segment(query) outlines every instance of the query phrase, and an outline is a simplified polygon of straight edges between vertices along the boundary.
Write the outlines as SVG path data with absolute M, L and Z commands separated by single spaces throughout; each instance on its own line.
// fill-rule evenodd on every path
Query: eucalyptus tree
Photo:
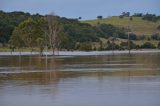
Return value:
M 11 49 L 16 49 L 14 48 L 20 49 L 20 48 L 25 46 L 25 45 L 20 35 L 20 32 L 18 28 L 16 27 L 12 33 L 12 35 L 9 41 L 10 47 Z M 14 51 L 15 50 L 13 50 L 13 51 Z
M 47 31 L 48 33 L 47 27 L 47 23 L 45 19 L 43 18 L 39 18 L 41 19 L 35 20 L 36 24 L 35 26 L 36 36 L 37 36 L 36 39 L 36 45 L 39 49 L 40 55 L 42 56 L 43 55 L 43 51 L 45 47 L 47 44 Z
M 23 42 L 24 42 L 25 46 L 29 47 L 31 49 L 31 53 L 33 51 L 33 47 L 37 44 L 36 43 L 35 41 L 37 36 L 35 35 L 37 35 L 37 31 L 35 25 L 36 27 L 36 22 L 31 18 L 29 18 L 29 19 L 19 24 L 19 26 L 17 28 L 18 31 Z
M 56 15 L 54 13 L 50 13 L 52 14 L 47 15 L 48 27 L 49 28 L 48 31 L 49 31 L 48 36 L 49 41 L 50 45 L 51 49 L 52 47 L 53 55 L 56 53 L 54 53 L 56 48 L 57 50 L 58 48 L 58 47 L 60 43 L 59 44 L 60 40 L 59 36 L 61 32 L 61 27 L 58 16 L 54 16 Z
M 43 28 L 44 30 L 43 24 L 44 26 L 45 22 L 43 18 L 37 19 L 33 20 L 35 19 L 30 18 L 29 19 L 19 24 L 17 28 L 15 28 L 15 30 L 13 32 L 12 36 L 10 40 L 10 44 L 13 46 L 17 47 L 21 47 L 21 46 L 30 48 L 32 53 L 33 49 L 33 47 L 39 47 L 40 51 L 40 54 L 42 54 L 44 48 L 45 42 L 44 44 L 45 38 L 44 32 Z

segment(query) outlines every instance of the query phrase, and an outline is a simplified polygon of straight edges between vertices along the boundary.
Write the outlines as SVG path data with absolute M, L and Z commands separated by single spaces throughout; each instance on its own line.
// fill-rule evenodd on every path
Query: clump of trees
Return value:
M 159 19 L 160 19 L 159 17 L 154 14 L 149 14 L 147 13 L 141 17 L 143 18 L 141 19 L 146 20 L 155 22 Z
M 133 33 L 130 33 L 129 35 L 129 39 L 132 40 L 137 40 L 137 35 Z
M 158 33 L 151 35 L 151 39 L 156 40 L 160 40 L 160 34 Z
M 19 11 L 15 12 L 11 12 L 5 13 L 7 12 L 0 11 L 0 43 L 2 43 L 5 47 L 5 43 L 6 45 L 10 39 L 11 36 L 13 31 L 15 28 L 16 27 L 22 22 L 26 20 L 31 17 L 32 18 L 36 19 L 36 18 L 40 17 L 44 17 L 38 14 L 31 15 L 30 13 L 18 12 Z
M 131 16 L 136 17 L 142 17 L 143 21 L 144 20 L 155 22 L 159 20 L 160 18 L 160 17 L 155 15 L 156 14 L 152 14 L 146 13 L 147 14 L 139 13 L 133 13 L 135 14 Z
M 22 47 L 25 47 L 30 48 L 31 52 L 32 52 L 34 47 L 39 47 L 41 56 L 43 51 L 43 50 L 45 46 L 45 33 L 43 27 L 44 23 L 44 19 L 43 18 L 37 19 L 28 18 L 28 19 L 23 22 L 17 26 L 13 32 L 9 42 L 12 48 L 18 48 L 18 49 Z
M 131 16 L 136 17 L 142 17 L 143 15 L 143 13 L 135 13 Z
M 160 16 L 157 16 L 155 14 L 149 14 L 149 13 L 143 14 L 143 13 L 134 13 L 133 15 L 130 15 L 130 12 L 122 12 L 122 14 L 119 16 L 119 18 L 123 18 L 123 17 L 130 17 L 130 20 L 133 20 L 133 17 L 141 17 L 144 20 L 155 22 L 157 21 L 160 20 Z M 131 17 L 130 16 L 131 16 Z
M 125 30 L 121 28 L 113 26 L 114 25 L 108 24 L 100 24 L 94 27 L 97 33 L 97 36 L 105 38 L 114 37 L 120 38 L 127 39 L 127 34 Z
M 97 19 L 103 19 L 103 16 L 97 16 Z
M 122 12 L 122 15 L 121 16 L 129 17 L 130 16 L 130 12 Z

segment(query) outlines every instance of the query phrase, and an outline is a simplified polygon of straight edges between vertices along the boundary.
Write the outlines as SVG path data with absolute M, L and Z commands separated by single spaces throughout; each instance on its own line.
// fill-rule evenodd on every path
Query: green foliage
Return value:
M 150 14 L 146 13 L 147 14 L 143 15 L 142 19 L 145 20 L 156 22 L 159 18 L 160 19 L 159 17 L 154 14 Z
M 25 45 L 20 35 L 19 29 L 17 28 L 15 28 L 15 30 L 13 32 L 9 42 L 10 43 L 10 47 L 13 48 L 20 48 L 25 46 Z
M 104 43 L 99 41 L 102 38 L 108 39 L 109 38 L 118 38 L 127 39 L 126 27 L 128 26 L 128 22 L 130 22 L 131 26 L 131 30 L 134 33 L 130 34 L 130 40 L 145 39 L 145 31 L 146 33 L 149 29 L 149 33 L 155 31 L 156 28 L 157 33 L 159 33 L 157 27 L 159 24 L 142 20 L 141 17 L 132 17 L 135 19 L 131 21 L 129 17 L 124 17 L 129 15 L 129 13 L 125 13 L 123 17 L 124 18 L 120 19 L 117 17 L 113 17 L 105 19 L 98 20 L 86 21 L 84 23 L 80 22 L 76 19 L 68 19 L 64 17 L 55 16 L 55 17 L 58 21 L 61 30 L 58 34 L 58 39 L 57 37 L 55 42 L 55 46 L 62 49 L 72 50 L 77 49 L 84 50 L 88 51 L 93 49 L 91 44 L 100 42 L 100 46 L 102 46 L 98 49 L 102 50 L 123 49 L 127 44 L 122 44 L 120 45 L 115 42 L 108 42 L 107 45 L 103 44 Z M 42 52 L 45 46 L 48 45 L 49 46 L 51 42 L 49 36 L 49 30 L 47 20 L 47 16 L 42 16 L 38 14 L 32 15 L 28 13 L 20 12 L 16 12 L 6 13 L 2 11 L 0 11 L 0 43 L 4 44 L 8 43 L 10 44 L 10 48 L 18 48 L 27 47 L 31 49 L 35 47 L 38 47 L 40 52 Z M 157 40 L 159 39 L 159 35 L 155 34 L 152 34 L 152 36 L 147 38 Z M 137 48 L 138 46 L 131 42 L 131 48 Z M 146 47 L 146 43 L 145 45 L 142 45 L 142 47 Z M 143 35 L 139 36 L 142 32 Z M 97 49 L 99 47 L 96 45 Z M 88 42 L 92 42 L 92 43 L 88 43 Z
M 160 41 L 157 46 L 158 49 L 160 49 Z
M 31 18 L 27 19 L 29 20 L 26 20 L 20 24 L 15 29 L 13 32 L 13 35 L 11 37 L 10 41 L 9 41 L 11 46 L 19 48 L 22 47 L 27 47 L 31 48 L 31 51 L 33 47 L 39 47 L 41 52 L 43 49 L 41 48 L 43 48 L 45 36 L 44 35 L 43 24 L 42 19 L 36 20 L 35 20 Z
M 136 40 L 137 39 L 137 35 L 133 33 L 130 33 L 129 35 L 129 39 L 132 40 Z
M 122 16 L 129 17 L 130 16 L 130 12 L 122 12 Z
M 91 51 L 92 50 L 92 46 L 90 42 L 84 42 L 79 45 L 79 50 L 84 51 Z
M 60 44 L 60 48 L 67 49 L 67 50 L 71 50 L 75 49 L 75 46 L 76 42 L 72 39 L 68 37 L 70 36 L 65 33 L 61 33 L 63 34 L 60 34 L 60 38 L 61 40 Z
M 131 16 L 135 17 L 142 17 L 143 15 L 143 13 L 133 13 L 135 14 Z
M 160 25 L 158 25 L 157 28 L 157 30 L 160 30 Z
M 64 32 L 68 34 L 66 35 L 69 35 L 69 39 L 73 39 L 77 42 L 85 42 L 89 41 L 94 42 L 99 41 L 98 36 L 97 38 L 97 34 L 91 25 L 87 24 L 83 24 L 78 22 L 77 23 L 73 22 L 74 23 L 70 23 L 64 24 Z
M 152 35 L 151 34 L 151 39 L 156 40 L 160 40 L 160 33 L 156 33 Z
M 38 47 L 39 45 L 39 50 L 41 57 L 43 55 L 43 51 L 45 47 L 45 45 L 46 43 L 44 38 L 43 38 L 40 37 L 36 39 L 37 45 Z
M 137 49 L 138 45 L 137 46 L 134 42 L 130 41 L 129 44 L 129 45 L 128 44 L 128 42 L 121 42 L 120 44 L 121 48 L 126 49 L 128 49 L 128 46 L 129 46 L 130 46 L 130 49 Z
M 114 26 L 110 24 L 100 24 L 95 27 L 95 28 L 97 32 L 97 36 L 105 38 L 113 37 L 122 38 L 126 39 L 127 38 L 127 34 L 126 34 L 125 30 L 122 29 Z
M 2 11 L 0 11 L 0 43 L 8 43 L 9 40 L 11 36 L 13 31 L 15 28 L 16 27 L 22 22 L 30 17 L 38 18 L 39 17 L 43 17 L 38 14 L 34 15 L 30 15 L 29 13 L 19 12 L 11 12 L 7 13 Z
M 141 47 L 141 48 L 150 49 L 156 48 L 155 45 L 149 42 L 145 42 Z

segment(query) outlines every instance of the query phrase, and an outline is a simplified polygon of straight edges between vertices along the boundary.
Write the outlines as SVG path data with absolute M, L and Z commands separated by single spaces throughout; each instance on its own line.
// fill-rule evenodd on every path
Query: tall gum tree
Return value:
M 61 26 L 57 15 L 56 17 L 55 14 L 52 12 L 51 14 L 47 15 L 48 26 L 49 30 L 48 39 L 49 39 L 50 47 L 52 48 L 53 54 L 54 56 L 55 54 L 55 50 L 58 49 L 59 43 L 60 42 L 59 35 L 61 31 Z
M 33 47 L 39 47 L 41 56 L 43 51 L 43 50 L 45 46 L 45 32 L 47 31 L 43 29 L 45 29 L 44 26 L 46 24 L 44 19 L 42 18 L 33 20 L 32 18 L 28 18 L 30 19 L 26 20 L 20 24 L 19 25 L 13 32 L 12 36 L 10 40 L 10 42 L 11 46 L 18 47 L 18 48 L 24 46 L 22 47 L 27 47 L 31 49 L 31 53 L 33 51 Z

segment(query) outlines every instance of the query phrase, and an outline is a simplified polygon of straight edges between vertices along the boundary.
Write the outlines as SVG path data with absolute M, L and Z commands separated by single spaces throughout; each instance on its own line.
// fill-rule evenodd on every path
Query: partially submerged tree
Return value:
M 48 15 L 47 18 L 49 30 L 48 39 L 49 39 L 50 47 L 52 48 L 53 54 L 54 55 L 56 54 L 54 53 L 57 48 L 58 50 L 59 40 L 60 42 L 59 35 L 61 31 L 61 28 L 58 17 L 54 15 L 56 14 L 52 13 Z
M 25 45 L 20 35 L 20 32 L 18 28 L 14 28 L 16 29 L 14 30 L 11 37 L 9 41 L 10 47 L 12 50 L 13 52 L 15 48 L 19 49 L 20 48 L 25 46 Z
M 33 50 L 33 48 L 36 44 L 35 41 L 38 34 L 37 35 L 36 26 L 36 22 L 31 18 L 29 18 L 29 19 L 21 23 L 17 28 L 18 31 L 20 35 L 19 35 L 24 43 L 25 45 L 26 46 L 30 48 L 32 53 Z
M 39 47 L 40 49 L 40 54 L 42 54 L 45 43 L 44 42 L 45 39 L 43 27 L 44 21 L 43 19 L 38 19 L 34 20 L 31 18 L 29 18 L 29 19 L 23 22 L 16 28 L 15 29 L 13 32 L 12 36 L 10 40 L 10 44 L 11 46 L 19 48 L 23 46 L 24 47 L 28 47 L 31 49 L 31 53 L 33 51 L 33 47 Z

